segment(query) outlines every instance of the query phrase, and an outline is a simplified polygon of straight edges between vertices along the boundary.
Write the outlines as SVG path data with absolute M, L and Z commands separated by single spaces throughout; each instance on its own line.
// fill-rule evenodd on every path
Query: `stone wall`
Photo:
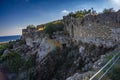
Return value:
M 41 42 L 43 34 L 41 30 L 40 32 L 38 29 L 38 27 L 33 27 L 35 28 L 29 27 L 26 28 L 28 29 L 23 29 L 22 32 L 22 39 L 25 40 L 27 45 L 33 47 L 34 42 L 35 43 L 37 43 Z
M 73 40 L 77 41 L 81 41 L 91 43 L 95 43 L 97 45 L 105 44 L 103 45 L 108 46 L 112 46 L 118 43 L 119 43 L 120 37 L 120 11 L 116 12 L 106 13 L 102 13 L 97 15 L 88 15 L 82 18 L 75 18 L 70 16 L 66 16 L 63 18 L 63 22 L 65 26 L 65 30 L 68 31 L 68 32 L 73 39 Z

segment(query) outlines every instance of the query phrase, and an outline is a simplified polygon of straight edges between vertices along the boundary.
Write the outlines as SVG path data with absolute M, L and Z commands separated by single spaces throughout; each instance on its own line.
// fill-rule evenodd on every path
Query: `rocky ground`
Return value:
M 33 47 L 27 46 L 25 43 L 15 42 L 10 49 L 6 49 L 4 50 L 2 55 L 0 58 L 3 59 L 1 58 L 5 59 L 3 62 L 3 60 L 1 61 L 1 65 L 8 67 L 9 76 L 11 77 L 11 80 L 17 79 L 18 80 L 75 80 L 87 80 L 96 72 L 93 70 L 100 69 L 106 61 L 107 56 L 108 56 L 113 53 L 110 53 L 112 50 L 113 52 L 116 47 L 116 46 L 109 48 L 101 46 L 97 46 L 93 44 L 89 43 L 85 43 L 79 42 L 79 44 L 74 43 L 70 43 L 69 46 L 67 46 L 63 48 L 56 48 L 51 51 L 45 56 L 40 59 L 39 54 L 40 56 L 40 54 L 39 50 L 41 46 L 35 44 L 35 46 Z M 11 55 L 11 51 L 17 52 L 20 55 L 16 55 L 16 53 L 15 53 Z M 11 66 L 19 65 L 16 67 L 11 67 Z M 8 58 L 6 57 L 10 58 L 9 61 L 6 60 Z M 11 61 L 9 65 L 8 63 L 8 62 Z M 10 59 L 12 59 L 13 58 L 12 62 L 11 60 Z M 11 56 L 14 55 L 13 57 Z M 14 60 L 15 58 L 15 62 Z M 7 63 L 7 66 L 6 64 Z M 14 63 L 16 64 L 13 64 Z

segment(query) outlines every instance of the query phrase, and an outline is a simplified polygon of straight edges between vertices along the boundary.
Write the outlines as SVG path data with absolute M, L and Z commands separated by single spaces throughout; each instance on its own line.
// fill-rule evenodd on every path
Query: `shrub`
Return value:
M 26 44 L 25 40 L 23 40 L 18 39 L 15 41 L 19 44 L 18 45 Z
M 0 47 L 0 55 L 1 57 L 4 51 L 5 50 L 13 47 L 11 46 L 13 45 L 6 43 L 8 44 L 1 44 Z
M 23 72 L 23 70 L 27 70 L 33 67 L 34 66 L 35 66 L 36 55 L 31 55 L 23 57 L 17 52 L 13 51 L 11 51 L 11 52 L 5 55 L 1 56 L 0 61 L 1 64 L 8 68 L 12 71 L 14 72 L 18 72 L 22 70 Z
M 33 68 L 31 67 L 35 66 L 36 55 L 30 55 L 29 57 L 28 55 L 24 61 L 24 64 L 23 69 L 27 70 L 28 69 Z
M 109 13 L 114 12 L 114 9 L 112 8 L 106 9 L 106 7 L 103 11 L 103 13 Z
M 55 32 L 58 31 L 62 31 L 64 26 L 62 22 L 60 21 L 56 22 L 58 21 L 54 22 L 53 22 L 46 24 L 44 31 L 46 34 L 52 35 L 54 31 Z
M 74 13 L 73 12 L 69 13 L 69 17 L 70 16 L 77 18 L 82 18 L 83 17 L 87 14 L 91 13 L 91 9 L 88 10 L 84 9 L 85 10 L 81 10 Z
M 18 72 L 20 67 L 22 66 L 22 62 L 21 55 L 13 51 L 12 50 L 9 54 L 5 55 L 0 58 L 0 62 L 5 66 L 7 67 L 14 72 Z
M 0 49 L 0 55 L 1 57 L 4 51 L 4 49 Z
M 35 26 L 33 25 L 28 25 L 27 28 L 35 28 Z
M 24 40 L 19 40 L 19 39 L 15 41 L 11 41 L 7 43 L 3 44 L 0 45 L 0 56 L 3 54 L 4 50 L 9 49 L 13 49 L 13 45 L 16 45 L 16 42 L 18 46 L 19 44 L 19 46 L 26 43 L 25 42 Z
M 120 80 L 120 69 L 119 65 L 115 65 L 113 69 L 114 70 L 111 70 L 108 74 L 108 76 L 111 78 L 109 79 L 116 80 Z
M 17 80 L 36 80 L 36 74 L 37 76 L 36 68 L 31 68 L 31 69 L 24 71 L 26 72 L 21 72 L 19 75 Z

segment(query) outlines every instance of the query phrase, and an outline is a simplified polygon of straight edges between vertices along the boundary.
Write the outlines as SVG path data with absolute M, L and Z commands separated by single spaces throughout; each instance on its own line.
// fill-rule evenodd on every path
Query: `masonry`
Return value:
M 44 25 L 39 25 L 36 27 L 32 27 L 28 26 L 27 28 L 22 30 L 22 39 L 26 41 L 26 44 L 32 47 L 33 47 L 33 43 L 34 43 L 38 42 L 37 43 L 41 42 L 43 34 Z
M 71 16 L 68 15 L 68 16 L 63 17 L 63 22 L 65 26 L 65 30 L 69 33 L 71 38 L 73 38 L 73 40 L 78 42 L 81 41 L 89 43 L 93 43 L 99 46 L 99 45 L 103 44 L 101 45 L 108 46 L 113 46 L 119 43 L 120 39 L 120 11 L 116 12 L 104 13 L 102 13 L 95 15 L 88 15 L 82 18 L 75 18 Z

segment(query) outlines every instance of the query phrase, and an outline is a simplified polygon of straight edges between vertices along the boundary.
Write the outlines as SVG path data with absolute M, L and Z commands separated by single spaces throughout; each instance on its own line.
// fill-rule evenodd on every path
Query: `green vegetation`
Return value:
M 120 73 L 120 70 L 119 61 L 116 63 L 115 64 L 108 72 L 102 79 L 103 80 L 110 80 L 108 79 L 115 80 L 120 80 L 120 75 L 119 77 Z M 99 78 L 100 78 L 101 75 L 106 72 L 106 71 L 113 63 L 113 61 L 107 65 L 100 73 L 101 74 L 98 74 L 96 78 L 98 78 L 96 80 Z M 104 66 L 110 59 L 112 59 L 115 53 L 112 54 L 106 57 L 106 59 L 105 63 L 101 64 Z
M 114 67 L 101 79 L 104 80 L 110 80 L 108 79 L 115 80 L 120 80 L 120 67 L 118 65 L 114 65 Z M 105 71 L 104 71 L 100 73 L 102 74 L 101 75 L 102 75 Z M 100 76 L 100 74 L 99 76 L 98 74 L 98 79 Z M 107 68 L 106 67 L 106 69 L 107 69 Z
M 0 56 L 3 54 L 4 50 L 8 49 L 12 49 L 14 44 L 15 44 L 15 41 L 10 41 L 9 43 L 3 44 L 0 45 Z
M 112 56 L 114 55 L 110 55 L 106 58 L 107 62 L 114 57 Z
M 21 57 L 18 53 L 11 51 L 10 53 L 5 55 L 1 56 L 0 61 L 2 64 L 10 69 L 15 72 L 17 72 L 22 65 L 22 61 Z
M 37 55 L 28 55 L 30 56 L 26 56 L 25 61 L 24 59 L 23 69 L 26 70 L 31 68 L 37 64 L 35 64 L 36 56 Z
M 25 40 L 16 39 L 18 40 L 14 41 L 20 46 L 20 45 L 25 44 L 26 44 Z
M 20 70 L 24 71 L 22 70 L 27 70 L 31 68 L 35 65 L 35 60 L 36 56 L 33 55 L 29 56 L 25 56 L 25 58 L 23 58 L 20 54 L 20 53 L 13 51 L 9 51 L 11 52 L 7 54 L 0 57 L 0 63 L 11 70 L 11 71 L 15 72 L 19 72 Z
M 82 59 L 80 59 L 80 55 L 79 52 L 77 44 L 76 46 L 72 46 L 68 48 L 66 48 L 62 50 L 55 50 L 51 52 L 48 54 L 50 59 L 48 60 L 51 61 L 50 63 L 56 62 L 55 63 L 54 65 L 57 65 L 55 66 L 57 70 L 56 70 L 54 74 L 54 78 L 58 80 L 65 80 L 63 79 L 67 78 L 68 74 L 70 77 L 70 74 L 74 74 L 75 70 L 76 71 L 82 70 L 81 69 L 83 66 L 84 65 Z M 76 63 L 73 62 L 77 61 L 76 62 Z
M 35 26 L 33 25 L 28 25 L 27 28 L 35 28 Z
M 13 49 L 13 45 L 17 44 L 17 45 L 21 46 L 19 45 L 25 44 L 25 41 L 21 40 L 17 39 L 19 40 L 14 41 L 10 41 L 10 42 L 4 44 L 0 44 L 0 56 L 3 54 L 4 50 L 9 49 L 7 50 L 12 49 Z
M 103 11 L 103 13 L 108 13 L 115 12 L 113 8 L 106 9 L 106 7 Z
M 26 43 L 24 42 L 26 41 L 21 40 L 17 40 L 15 41 L 11 41 L 7 43 L 3 44 L 0 45 L 0 64 L 8 68 L 12 71 L 15 72 L 19 72 L 19 70 L 26 70 L 30 68 L 34 65 L 35 61 L 35 56 L 31 55 L 33 56 L 26 56 L 22 57 L 20 53 L 21 52 L 19 52 L 12 50 L 14 47 L 15 46 L 19 45 L 17 46 L 19 46 Z M 9 54 L 4 54 L 2 53 L 6 50 L 10 51 L 7 53 Z
M 37 73 L 34 71 L 36 64 L 36 57 L 35 53 L 34 55 L 26 55 L 22 54 L 19 50 L 14 50 L 15 45 L 16 46 L 20 46 L 26 43 L 25 42 L 24 40 L 19 40 L 19 39 L 15 41 L 11 41 L 9 42 L 4 44 L 0 44 L 0 62 L 1 66 L 5 67 L 6 68 L 11 72 L 15 74 L 17 74 L 18 80 L 36 80 L 34 79 L 33 79 L 35 74 Z M 4 54 L 2 53 L 6 50 L 8 50 L 8 53 L 6 54 Z
M 81 18 L 88 14 L 93 13 L 93 14 L 96 13 L 95 9 L 94 11 L 92 7 L 91 9 L 85 10 L 87 9 L 77 11 L 73 13 L 74 12 L 69 13 L 68 16 L 71 16 L 75 18 Z M 106 7 L 103 11 L 103 13 L 109 13 L 114 12 L 116 11 L 112 8 L 106 9 Z
M 45 25 L 44 33 L 45 32 L 47 34 L 52 35 L 53 33 L 54 32 L 59 31 L 63 31 L 63 29 L 64 25 L 63 25 L 62 21 L 54 21 L 56 22 L 52 22 Z
M 112 71 L 108 74 L 110 77 L 110 79 L 115 80 L 120 80 L 120 67 L 117 65 L 115 65 L 113 69 L 113 71 Z
M 69 17 L 70 16 L 77 18 L 82 18 L 83 17 L 87 14 L 91 13 L 91 9 L 88 10 L 84 9 L 85 10 L 81 10 L 74 13 L 73 12 L 69 13 Z

